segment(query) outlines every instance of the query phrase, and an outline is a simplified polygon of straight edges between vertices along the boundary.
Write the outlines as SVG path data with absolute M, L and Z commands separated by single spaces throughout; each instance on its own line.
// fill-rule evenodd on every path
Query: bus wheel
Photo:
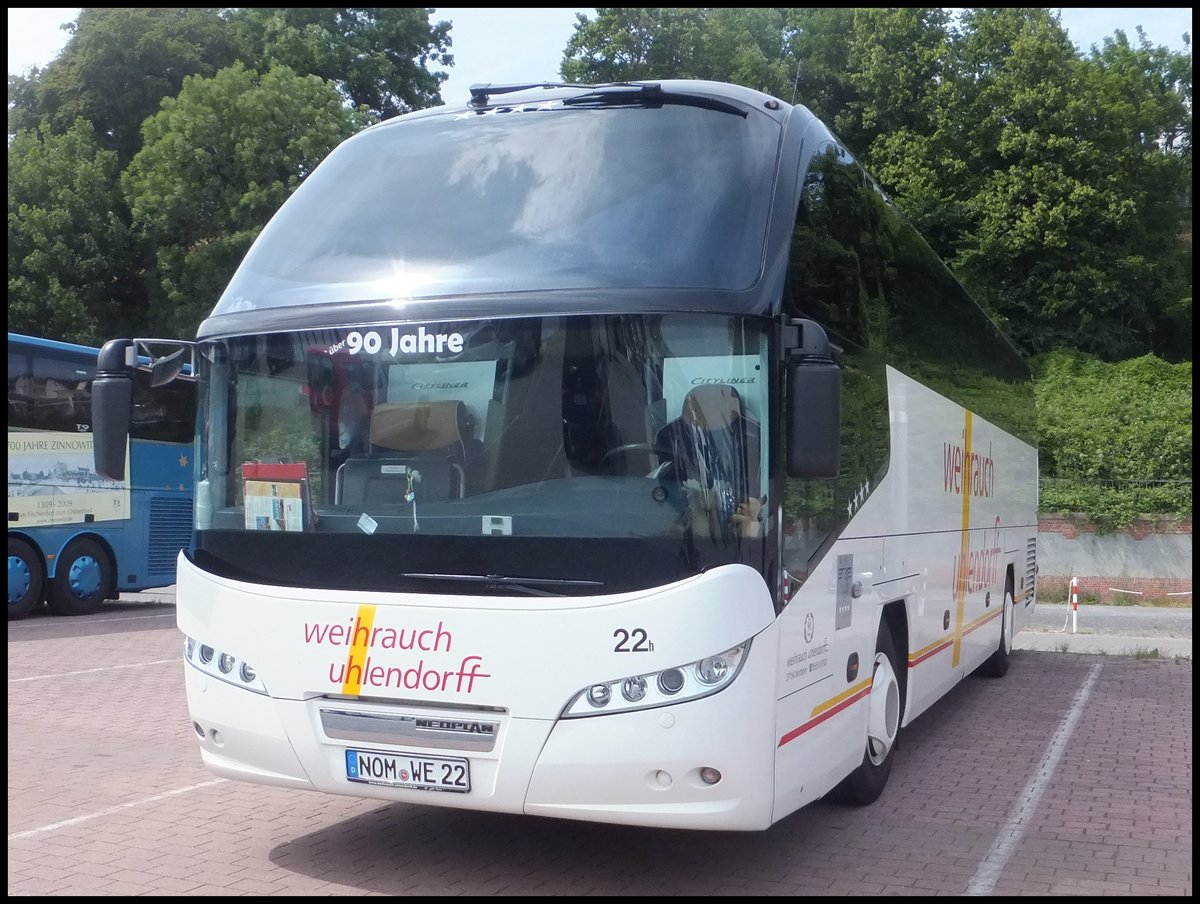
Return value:
M 8 620 L 20 619 L 29 615 L 42 600 L 44 581 L 44 573 L 40 558 L 32 546 L 23 539 L 10 536 L 8 542 Z
M 862 761 L 832 792 L 831 797 L 838 802 L 859 806 L 869 805 L 878 798 L 886 785 L 891 770 L 902 713 L 902 700 L 900 679 L 895 670 L 896 656 L 894 640 L 887 625 L 881 623 L 874 657 L 872 687 L 868 700 L 868 718 L 866 747 Z
M 1009 669 L 1013 646 L 1014 624 L 1014 602 L 1011 586 L 1006 586 L 1003 602 L 1001 636 L 997 648 L 988 659 L 983 662 L 979 669 L 979 674 L 985 677 L 996 678 L 1003 677 Z
M 48 599 L 52 611 L 59 615 L 82 615 L 96 612 L 110 593 L 113 586 L 113 568 L 106 551 L 95 541 L 84 537 L 71 542 L 60 557 L 55 576 L 50 585 Z

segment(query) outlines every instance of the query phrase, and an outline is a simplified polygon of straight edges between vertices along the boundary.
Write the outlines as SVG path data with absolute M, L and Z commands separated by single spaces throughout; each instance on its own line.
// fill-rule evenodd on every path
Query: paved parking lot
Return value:
M 1022 650 L 1001 682 L 970 678 L 906 730 L 888 789 L 875 805 L 857 810 L 819 802 L 762 833 L 700 833 L 618 827 L 374 802 L 247 785 L 219 779 L 203 769 L 188 722 L 174 609 L 168 598 L 116 603 L 98 615 L 72 619 L 39 616 L 8 625 L 8 895 L 891 895 L 1192 895 L 1192 677 L 1190 661 Z

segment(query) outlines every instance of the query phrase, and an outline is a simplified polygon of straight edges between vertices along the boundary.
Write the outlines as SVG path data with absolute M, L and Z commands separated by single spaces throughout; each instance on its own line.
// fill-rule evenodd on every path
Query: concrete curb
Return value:
M 1157 636 L 1120 636 L 1024 630 L 1014 637 L 1014 649 L 1053 652 L 1067 652 L 1139 657 L 1143 658 L 1192 659 L 1192 639 Z

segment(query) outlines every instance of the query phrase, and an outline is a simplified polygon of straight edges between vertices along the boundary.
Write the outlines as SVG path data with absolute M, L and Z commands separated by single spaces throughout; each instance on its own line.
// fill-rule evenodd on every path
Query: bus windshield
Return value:
M 594 594 L 652 587 L 733 561 L 763 568 L 768 437 L 767 328 L 756 318 L 676 313 L 555 316 L 354 328 L 235 337 L 201 343 L 199 366 L 203 430 L 197 510 L 197 564 L 227 577 L 291 586 L 428 592 Z
M 663 286 L 739 290 L 750 287 L 760 274 L 780 125 L 761 111 L 747 110 L 747 115 L 688 106 L 613 110 L 548 102 L 523 112 L 445 112 L 365 130 L 340 146 L 308 177 L 262 233 L 212 312 L 213 317 L 257 309 L 375 299 L 407 299 L 517 291 Z

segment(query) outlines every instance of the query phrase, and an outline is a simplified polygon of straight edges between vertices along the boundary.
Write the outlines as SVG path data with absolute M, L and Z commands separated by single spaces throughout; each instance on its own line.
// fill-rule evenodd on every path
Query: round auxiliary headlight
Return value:
M 253 683 L 256 678 L 256 673 L 254 669 L 246 663 L 242 663 L 239 674 L 244 683 Z
M 236 663 L 235 657 L 227 653 L 222 653 L 218 659 L 218 669 L 224 674 L 229 674 L 233 669 Z
M 212 646 L 205 645 L 201 645 L 199 649 L 199 658 L 201 662 L 206 664 L 211 662 L 215 652 Z
M 622 695 L 627 701 L 635 703 L 641 701 L 645 696 L 647 688 L 647 683 L 644 677 L 640 676 L 633 676 L 625 679 L 622 684 Z
M 725 678 L 729 670 L 728 665 L 724 658 L 718 655 L 702 659 L 697 667 L 697 676 L 702 683 L 709 685 L 716 684 Z
M 602 707 L 607 705 L 611 698 L 611 688 L 606 684 L 598 684 L 590 687 L 587 692 L 587 699 L 590 704 L 595 707 Z

